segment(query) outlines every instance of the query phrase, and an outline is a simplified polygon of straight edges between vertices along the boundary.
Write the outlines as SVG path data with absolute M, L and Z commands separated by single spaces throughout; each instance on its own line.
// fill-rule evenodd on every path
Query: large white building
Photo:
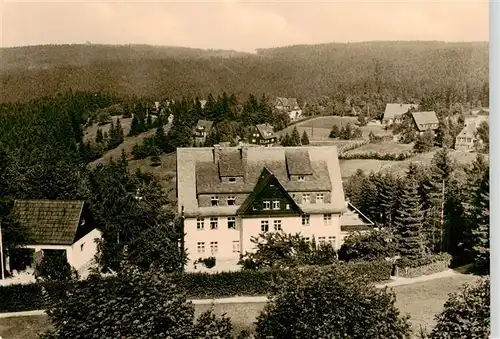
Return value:
M 342 240 L 349 232 L 341 229 L 341 217 L 344 212 L 350 212 L 344 197 L 336 146 L 286 147 L 222 147 L 216 146 L 206 148 L 177 148 L 177 176 L 178 210 L 184 217 L 184 245 L 188 253 L 189 261 L 187 269 L 192 269 L 194 260 L 215 256 L 218 270 L 235 268 L 241 254 L 253 250 L 252 237 L 256 237 L 262 232 L 282 231 L 286 233 L 300 233 L 307 238 L 315 237 L 317 241 L 333 243 L 336 248 L 340 248 Z M 356 230 L 350 226 L 349 231 Z

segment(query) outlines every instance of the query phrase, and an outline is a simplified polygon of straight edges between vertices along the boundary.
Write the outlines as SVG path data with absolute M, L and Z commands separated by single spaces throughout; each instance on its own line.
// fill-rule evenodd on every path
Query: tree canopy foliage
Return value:
M 400 316 L 399 310 L 394 306 L 396 299 L 395 294 L 385 289 L 378 289 L 359 278 L 354 278 L 340 266 L 328 266 L 324 268 L 306 268 L 281 279 L 276 282 L 277 287 L 268 303 L 257 319 L 256 338 L 379 338 L 410 338 L 410 325 L 407 317 Z

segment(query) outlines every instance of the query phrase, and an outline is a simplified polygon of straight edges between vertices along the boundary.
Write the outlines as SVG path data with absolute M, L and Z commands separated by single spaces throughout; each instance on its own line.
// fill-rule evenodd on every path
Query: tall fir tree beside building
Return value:
M 416 181 L 413 175 L 408 175 L 404 184 L 404 188 L 401 193 L 400 198 L 400 205 L 394 219 L 394 224 L 395 236 L 398 243 L 398 249 L 401 256 L 410 260 L 420 259 L 425 253 L 421 230 L 422 230 L 423 213 L 421 207 L 420 200 L 418 194 L 418 181 Z

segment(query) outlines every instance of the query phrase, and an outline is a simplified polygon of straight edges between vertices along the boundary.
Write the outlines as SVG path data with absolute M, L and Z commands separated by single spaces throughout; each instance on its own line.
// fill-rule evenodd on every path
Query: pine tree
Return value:
M 140 128 L 139 120 L 137 115 L 134 115 L 132 119 L 131 126 L 131 128 L 129 132 L 129 136 L 133 136 L 137 135 L 141 133 Z
M 118 144 L 121 144 L 124 140 L 124 134 L 120 119 L 118 117 L 116 124 L 116 136 Z
M 98 127 L 96 134 L 96 143 L 102 143 L 104 142 L 104 138 L 102 130 L 99 128 Z
M 295 126 L 292 132 L 290 139 L 290 146 L 298 146 L 301 144 L 301 140 L 300 135 L 298 131 L 296 126 Z
M 489 242 L 490 234 L 489 205 L 489 168 L 484 174 L 480 185 L 475 192 L 474 207 L 473 212 L 469 219 L 472 225 L 472 244 L 473 264 L 476 269 L 482 273 L 489 274 L 490 259 L 490 246 Z
M 146 129 L 150 129 L 153 125 L 152 116 L 150 112 L 148 111 L 146 122 Z
M 292 145 L 291 144 L 290 136 L 287 132 L 281 139 L 281 146 L 287 147 Z
M 340 133 L 339 128 L 337 125 L 333 125 L 329 135 L 329 138 L 336 138 L 340 137 Z
M 386 226 L 391 227 L 393 223 L 393 219 L 398 205 L 399 197 L 399 184 L 397 179 L 393 174 L 388 173 L 383 177 L 382 186 L 380 192 L 380 205 L 382 209 L 383 221 L 388 225 Z
M 435 230 L 438 234 L 434 250 L 442 251 L 444 247 L 444 223 L 445 219 L 444 210 L 446 198 L 446 191 L 449 179 L 455 168 L 455 164 L 451 158 L 447 148 L 441 148 L 434 156 L 431 163 L 428 179 L 425 184 L 429 200 L 429 204 L 428 209 L 432 211 L 431 213 L 432 219 L 430 222 L 438 228 Z
M 405 179 L 404 187 L 400 195 L 400 205 L 394 219 L 395 236 L 398 242 L 398 249 L 401 256 L 411 260 L 419 259 L 423 256 L 424 250 L 421 231 L 423 218 L 423 214 L 421 209 L 420 200 L 418 194 L 418 183 L 413 176 L 410 176 Z
M 308 136 L 306 131 L 304 130 L 301 140 L 301 144 L 304 145 L 308 145 L 310 144 Z
M 162 151 L 166 151 L 168 148 L 168 139 L 165 133 L 164 129 L 163 124 L 160 124 L 157 128 L 155 133 L 154 140 L 155 145 Z

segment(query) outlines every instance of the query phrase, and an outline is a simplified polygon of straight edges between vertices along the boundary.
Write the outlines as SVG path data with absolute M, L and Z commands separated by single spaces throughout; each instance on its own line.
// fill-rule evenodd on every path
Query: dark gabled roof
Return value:
M 256 127 L 260 134 L 264 139 L 267 139 L 275 137 L 277 135 L 275 135 L 273 127 L 269 124 L 265 123 L 266 124 L 260 124 L 256 125 Z
M 206 130 L 210 130 L 213 124 L 213 121 L 205 120 L 199 120 L 196 127 L 198 130 L 198 128 L 202 128 Z
M 275 184 L 280 190 L 288 199 L 292 205 L 292 208 L 299 213 L 304 214 L 300 208 L 287 191 L 281 184 L 271 171 L 266 167 L 264 167 L 258 180 L 251 194 L 247 198 L 241 205 L 237 212 L 238 215 L 244 214 L 250 210 L 253 203 L 262 191 L 271 183 Z
M 12 212 L 14 216 L 30 235 L 31 241 L 29 245 L 72 245 L 76 237 L 80 219 L 84 205 L 84 201 L 35 200 L 16 200 L 14 204 Z
M 289 176 L 292 175 L 310 175 L 313 173 L 308 151 L 306 150 L 294 150 L 285 152 L 286 164 Z
M 276 101 L 276 105 L 280 100 L 283 106 L 295 107 L 299 107 L 298 102 L 296 98 L 291 98 L 277 97 Z
M 240 150 L 234 149 L 223 149 L 219 151 L 219 165 L 218 163 L 219 170 L 219 175 L 222 177 L 237 177 L 244 176 L 245 172 L 242 159 L 241 160 L 241 155 Z
M 217 164 L 208 161 L 204 162 L 196 162 L 195 167 L 196 192 L 199 194 L 210 194 L 249 193 L 253 191 L 263 167 L 267 167 L 277 178 L 280 182 L 288 191 L 295 192 L 324 191 L 328 191 L 332 189 L 327 163 L 323 161 L 317 161 L 312 164 L 313 174 L 309 181 L 300 181 L 290 180 L 284 162 L 268 160 L 270 161 L 259 161 L 254 163 L 246 164 L 244 179 L 242 182 L 231 183 L 221 182 L 219 176 L 219 170 Z
M 437 126 L 433 128 L 428 128 L 421 125 L 430 124 L 439 124 L 439 121 L 434 111 L 426 111 L 424 112 L 413 112 L 411 113 L 417 127 L 420 131 L 423 131 L 429 129 L 435 129 L 439 128 Z

